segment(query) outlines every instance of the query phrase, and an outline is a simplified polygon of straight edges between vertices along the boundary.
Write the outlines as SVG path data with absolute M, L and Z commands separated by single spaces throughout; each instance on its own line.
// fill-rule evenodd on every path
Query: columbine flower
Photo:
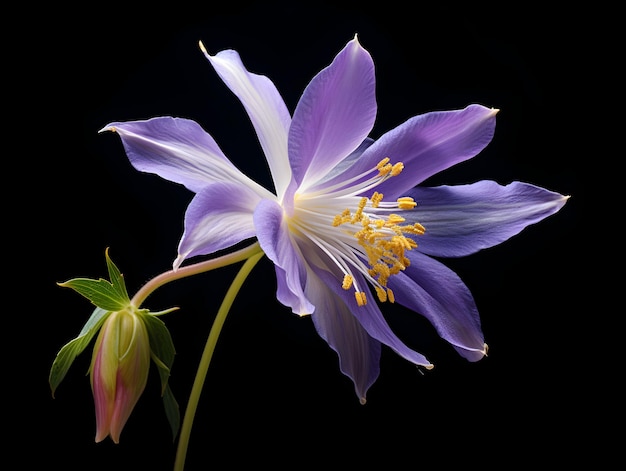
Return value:
M 151 358 L 148 331 L 141 317 L 128 309 L 117 312 L 113 312 L 106 318 L 95 343 L 90 370 L 90 377 L 96 412 L 96 443 L 110 436 L 115 443 L 119 443 L 121 432 L 144 389 L 147 382 Z
M 487 354 L 477 308 L 468 289 L 454 272 L 432 257 L 460 257 L 500 243 L 562 208 L 568 197 L 519 181 L 503 186 L 489 180 L 466 185 L 425 188 L 416 186 L 432 175 L 478 154 L 493 138 L 496 110 L 475 104 L 456 111 L 432 112 L 414 117 L 375 140 L 369 138 L 376 116 L 374 61 L 355 37 L 307 86 L 292 117 L 274 85 L 267 77 L 247 72 L 237 52 L 228 49 L 211 57 L 200 44 L 209 62 L 246 109 L 264 151 L 275 188 L 267 190 L 244 175 L 227 159 L 211 136 L 193 121 L 164 116 L 143 121 L 109 123 L 103 130 L 117 131 L 133 167 L 184 185 L 195 194 L 185 214 L 185 227 L 174 269 L 191 257 L 210 254 L 254 237 L 275 266 L 278 300 L 299 315 L 310 314 L 319 335 L 339 354 L 341 371 L 352 379 L 361 402 L 378 375 L 382 343 L 409 361 L 427 368 L 433 367 L 424 356 L 408 347 L 390 330 L 377 303 L 396 302 L 427 317 L 440 335 L 464 357 L 473 362 Z

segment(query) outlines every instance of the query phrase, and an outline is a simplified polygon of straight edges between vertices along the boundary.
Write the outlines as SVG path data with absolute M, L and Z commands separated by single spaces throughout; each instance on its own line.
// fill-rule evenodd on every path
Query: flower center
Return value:
M 425 233 L 425 228 L 419 223 L 406 223 L 406 218 L 398 214 L 413 209 L 418 205 L 411 197 L 402 197 L 393 202 L 384 202 L 382 194 L 376 191 L 369 197 L 361 196 L 387 179 L 399 174 L 404 168 L 402 163 L 390 164 L 389 158 L 385 158 L 370 170 L 345 182 L 315 191 L 297 195 L 294 214 L 288 223 L 293 232 L 304 236 L 318 246 L 337 266 L 343 274 L 342 286 L 344 290 L 354 289 L 357 305 L 364 306 L 367 302 L 366 292 L 356 282 L 354 273 L 361 273 L 374 288 L 380 302 L 394 302 L 394 293 L 387 286 L 389 278 L 408 267 L 410 262 L 405 253 L 417 247 L 414 237 Z

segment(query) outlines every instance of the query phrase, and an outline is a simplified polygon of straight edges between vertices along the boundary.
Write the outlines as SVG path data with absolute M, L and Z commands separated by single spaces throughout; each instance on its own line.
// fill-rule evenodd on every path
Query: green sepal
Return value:
M 164 322 L 150 313 L 147 313 L 141 317 L 144 321 L 148 332 L 152 358 L 158 369 L 161 380 L 162 391 L 160 392 L 163 394 L 167 385 L 175 355 L 175 348 L 170 334 Z
M 94 336 L 99 330 L 107 316 L 112 312 L 98 307 L 97 307 L 88 320 L 77 337 L 61 348 L 54 360 L 49 375 L 49 382 L 53 398 L 56 389 L 63 379 L 75 359 L 89 344 Z
M 180 413 L 177 401 L 176 401 L 168 383 L 171 369 L 175 356 L 175 348 L 170 334 L 164 322 L 156 316 L 170 312 L 178 308 L 173 308 L 156 313 L 147 312 L 142 317 L 144 321 L 148 332 L 150 343 L 152 359 L 158 370 L 160 376 L 162 389 L 162 395 L 166 416 L 170 424 L 174 438 L 175 439 L 177 435 L 180 423 Z
M 179 406 L 168 384 L 164 391 L 163 397 L 163 401 L 165 412 L 171 428 L 173 436 L 173 441 L 175 441 L 179 430 L 180 424 L 180 415 Z
M 127 308 L 130 304 L 130 300 L 124 282 L 123 277 L 118 269 L 109 257 L 107 248 L 105 254 L 109 275 L 111 280 L 108 281 L 101 278 L 97 280 L 84 278 L 77 278 L 69 280 L 63 283 L 57 283 L 59 286 L 71 288 L 88 299 L 95 305 L 100 308 L 110 311 L 120 311 Z
M 179 307 L 174 307 L 168 309 L 156 312 L 152 312 L 152 310 L 149 314 L 153 316 L 159 316 L 170 313 L 174 311 L 179 309 Z

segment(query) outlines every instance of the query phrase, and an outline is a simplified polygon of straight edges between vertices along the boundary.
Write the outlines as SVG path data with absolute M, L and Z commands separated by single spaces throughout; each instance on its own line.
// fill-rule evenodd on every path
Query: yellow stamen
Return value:
M 407 220 L 402 215 L 393 213 L 384 216 L 385 212 L 366 212 L 366 207 L 379 208 L 384 195 L 375 191 L 370 198 L 363 197 L 359 200 L 356 210 L 352 213 L 349 208 L 334 217 L 332 224 L 335 227 L 345 224 L 353 227 L 346 230 L 357 240 L 368 260 L 369 268 L 366 273 L 370 278 L 378 298 L 382 302 L 395 302 L 395 297 L 393 291 L 387 287 L 388 279 L 392 276 L 406 269 L 411 263 L 405 252 L 418 247 L 417 242 L 411 237 L 425 234 L 425 228 L 419 223 L 401 225 Z M 389 158 L 385 158 L 376 165 L 380 177 L 385 178 L 398 175 L 405 168 L 401 162 L 392 165 Z M 367 302 L 365 292 L 359 291 L 351 274 L 345 274 L 341 288 L 347 290 L 355 287 L 355 298 L 359 306 L 364 306 Z M 405 211 L 414 209 L 417 205 L 413 198 L 406 196 L 396 199 L 397 210 Z
M 351 288 L 353 284 L 353 278 L 351 275 L 348 274 L 344 275 L 342 286 L 343 290 L 347 290 Z
M 394 164 L 391 171 L 391 176 L 395 176 L 399 175 L 402 171 L 404 167 L 403 163 L 399 162 L 395 164 Z
M 366 295 L 365 292 L 357 292 L 359 291 L 355 292 L 355 298 L 358 306 L 365 306 L 367 303 Z
M 412 209 L 417 206 L 417 204 L 412 197 L 402 197 L 397 199 L 398 207 L 401 209 L 405 210 Z
M 341 214 L 335 216 L 332 224 L 334 228 L 342 224 L 350 222 L 351 218 L 351 214 L 349 209 L 345 209 Z
M 392 165 L 387 163 L 387 164 L 377 167 L 379 171 L 379 176 L 387 176 L 392 170 Z
M 353 223 L 360 222 L 362 219 L 363 214 L 363 210 L 368 200 L 366 197 L 362 197 L 360 201 L 357 210 L 352 218 L 351 222 Z
M 383 167 L 387 165 L 391 158 L 385 157 L 376 165 L 376 169 L 380 170 Z
M 405 221 L 405 218 L 396 214 L 391 213 L 388 217 L 388 219 L 385 223 L 385 226 L 391 227 Z
M 380 302 L 385 302 L 387 299 L 387 295 L 386 290 L 378 286 L 375 286 L 375 290 L 377 294 L 378 298 Z
M 377 208 L 382 200 L 383 198 L 383 194 L 376 192 L 375 191 L 371 198 L 371 201 L 372 207 Z

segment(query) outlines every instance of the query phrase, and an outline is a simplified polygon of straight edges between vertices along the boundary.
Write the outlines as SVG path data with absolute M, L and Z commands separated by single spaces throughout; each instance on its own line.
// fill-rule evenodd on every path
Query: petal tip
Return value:
M 198 43 L 200 50 L 206 55 L 208 55 L 208 53 L 206 49 L 201 40 L 199 40 Z
M 107 125 L 106 126 L 99 130 L 98 133 L 102 133 L 106 131 L 117 132 L 117 130 L 115 126 Z

